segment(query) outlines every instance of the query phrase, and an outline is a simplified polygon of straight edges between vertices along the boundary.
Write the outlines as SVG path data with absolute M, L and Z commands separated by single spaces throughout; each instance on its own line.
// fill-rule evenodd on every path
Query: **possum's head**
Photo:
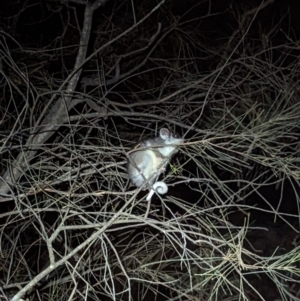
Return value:
M 165 147 L 161 147 L 160 146 L 159 151 L 164 157 L 168 156 L 175 150 L 177 145 L 181 143 L 184 139 L 180 137 L 175 133 L 170 132 L 167 128 L 162 128 L 159 133 L 160 135 L 158 138 L 161 142 L 162 145 L 166 145 Z

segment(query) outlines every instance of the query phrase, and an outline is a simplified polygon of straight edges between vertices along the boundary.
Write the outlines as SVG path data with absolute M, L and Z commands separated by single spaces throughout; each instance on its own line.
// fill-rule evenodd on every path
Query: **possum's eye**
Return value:
M 180 136 L 176 133 L 174 133 L 173 136 L 175 138 L 180 138 Z

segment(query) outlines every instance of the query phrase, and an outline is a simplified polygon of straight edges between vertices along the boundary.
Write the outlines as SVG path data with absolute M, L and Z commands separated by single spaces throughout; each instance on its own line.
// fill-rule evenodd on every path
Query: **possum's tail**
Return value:
M 158 181 L 153 184 L 152 188 L 149 193 L 146 199 L 148 201 L 150 201 L 152 197 L 155 192 L 159 194 L 166 194 L 168 191 L 168 187 L 165 182 L 161 181 Z

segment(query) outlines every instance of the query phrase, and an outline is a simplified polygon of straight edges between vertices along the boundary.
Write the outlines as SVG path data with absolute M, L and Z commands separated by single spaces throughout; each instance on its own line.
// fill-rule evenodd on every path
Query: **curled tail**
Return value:
M 165 182 L 161 181 L 158 181 L 153 184 L 152 188 L 149 193 L 146 199 L 148 201 L 150 201 L 152 197 L 155 192 L 159 194 L 166 194 L 168 190 L 168 187 Z

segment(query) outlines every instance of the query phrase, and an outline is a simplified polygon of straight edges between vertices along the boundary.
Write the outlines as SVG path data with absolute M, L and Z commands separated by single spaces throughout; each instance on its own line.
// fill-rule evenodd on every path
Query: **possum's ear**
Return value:
M 161 130 L 160 128 L 160 136 L 163 140 L 167 140 L 168 139 L 170 135 L 170 131 L 166 128 L 162 128 Z

